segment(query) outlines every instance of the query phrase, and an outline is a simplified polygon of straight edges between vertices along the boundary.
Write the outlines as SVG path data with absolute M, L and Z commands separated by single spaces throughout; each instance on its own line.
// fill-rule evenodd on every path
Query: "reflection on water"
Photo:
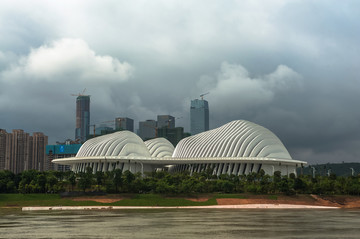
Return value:
M 304 210 L 260 209 L 185 209 L 180 210 L 120 210 L 98 211 L 57 211 L 35 212 L 24 212 L 12 210 L 0 211 L 0 238 L 171 238 L 220 238 L 224 239 L 231 238 L 360 238 L 360 210 L 344 210 L 340 209 L 330 210 L 320 210 L 308 209 Z

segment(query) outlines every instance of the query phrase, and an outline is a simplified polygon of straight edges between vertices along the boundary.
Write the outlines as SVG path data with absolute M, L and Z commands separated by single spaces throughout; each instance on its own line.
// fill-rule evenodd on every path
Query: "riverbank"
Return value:
M 245 204 L 243 205 L 223 205 L 201 206 L 171 206 L 167 207 L 157 206 L 67 206 L 63 207 L 59 206 L 55 207 L 23 207 L 21 211 L 47 211 L 54 210 L 52 211 L 67 210 L 117 210 L 150 209 L 337 209 L 340 207 L 320 206 L 304 205 L 282 204 Z
M 44 210 L 68 210 L 69 208 L 85 210 L 98 209 L 111 209 L 166 208 L 360 208 L 360 197 L 354 196 L 331 196 L 309 195 L 296 195 L 292 196 L 280 195 L 233 194 L 200 194 L 189 196 L 175 196 L 152 194 L 114 194 L 99 196 L 91 196 L 69 197 L 62 198 L 58 195 L 52 194 L 0 194 L 0 208 L 40 208 L 44 208 Z
M 312 195 L 313 194 L 287 196 L 285 195 L 268 195 L 246 194 L 230 194 L 208 195 L 201 195 L 201 194 L 194 197 L 180 197 L 176 198 L 172 197 L 166 197 L 167 200 L 174 200 L 174 199 L 190 201 L 196 203 L 206 203 L 200 206 L 208 206 L 205 204 L 214 204 L 212 206 L 216 205 L 224 207 L 238 207 L 242 206 L 250 208 L 251 207 L 278 207 L 279 204 L 283 207 L 323 207 L 346 208 L 360 208 L 360 197 L 354 196 L 346 196 L 340 195 L 336 196 Z M 90 201 L 104 203 L 114 203 L 128 200 L 127 197 L 116 196 L 103 196 L 83 197 L 71 198 L 75 201 Z M 181 207 L 186 205 L 177 205 Z M 157 203 L 156 206 L 160 206 Z M 145 206 L 151 206 L 150 204 Z M 195 204 L 190 206 L 196 206 Z M 265 206 L 258 206 L 263 205 Z M 275 206 L 268 206 L 273 205 Z

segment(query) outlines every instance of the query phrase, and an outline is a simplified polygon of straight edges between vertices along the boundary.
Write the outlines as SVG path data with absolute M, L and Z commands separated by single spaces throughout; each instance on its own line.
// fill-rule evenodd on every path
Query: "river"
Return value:
M 305 209 L 202 209 L 161 210 L 149 209 L 145 210 L 119 210 L 53 211 L 38 211 L 22 212 L 18 210 L 0 210 L 0 238 L 132 238 L 188 238 L 219 238 L 223 239 L 234 238 L 329 238 L 360 238 L 360 210 L 329 209 L 331 210 Z

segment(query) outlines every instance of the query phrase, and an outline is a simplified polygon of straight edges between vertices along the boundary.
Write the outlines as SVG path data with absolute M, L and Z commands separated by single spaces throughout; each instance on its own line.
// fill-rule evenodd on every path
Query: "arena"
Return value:
M 166 138 L 156 138 L 145 142 L 137 135 L 129 131 L 121 131 L 87 140 L 80 148 L 76 156 L 72 158 L 56 159 L 51 162 L 58 164 L 70 165 L 74 172 L 84 172 L 88 166 L 92 168 L 94 173 L 99 170 L 104 172 L 119 169 L 123 171 L 129 170 L 133 173 L 139 172 L 143 173 L 158 170 L 166 170 L 173 172 L 190 171 L 191 174 L 195 172 L 211 171 L 215 175 L 227 174 L 244 175 L 254 172 L 259 172 L 262 168 L 266 174 L 273 175 L 275 171 L 280 171 L 282 175 L 296 174 L 296 168 L 306 165 L 304 161 L 293 160 L 285 147 L 278 137 L 269 130 L 252 122 L 241 120 L 237 120 L 228 123 L 218 128 L 182 139 L 175 148 Z

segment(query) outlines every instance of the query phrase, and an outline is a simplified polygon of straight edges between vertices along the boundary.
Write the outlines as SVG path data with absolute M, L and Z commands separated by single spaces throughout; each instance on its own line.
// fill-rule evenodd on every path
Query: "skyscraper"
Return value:
M 167 128 L 175 128 L 175 118 L 173 116 L 169 115 L 158 115 L 157 118 L 157 126 L 159 129 L 162 128 L 166 127 Z
M 190 126 L 191 134 L 193 135 L 209 130 L 209 108 L 208 103 L 206 100 L 200 99 L 202 100 L 196 99 L 191 101 L 190 114 L 190 121 L 191 125 Z
M 134 132 L 134 120 L 126 117 L 119 117 L 115 118 L 115 130 L 127 130 L 133 132 Z
M 88 135 L 89 137 L 90 117 L 90 96 L 88 95 L 78 95 L 77 99 L 76 100 L 76 121 L 75 140 L 82 142 L 86 142 Z
M 32 137 L 30 137 L 30 141 L 29 150 L 31 151 L 29 154 L 29 161 L 26 169 L 24 170 L 31 169 L 36 169 L 41 171 L 45 171 L 49 169 L 49 164 L 46 159 L 45 150 L 46 146 L 48 143 L 48 136 L 45 135 L 41 132 L 34 132 Z
M 5 169 L 9 170 L 17 174 L 18 173 L 22 172 L 25 168 L 28 169 L 29 155 L 31 153 L 32 149 L 29 148 L 30 140 L 29 134 L 20 129 L 14 129 L 11 134 L 9 134 L 7 139 L 5 152 L 6 156 L 5 163 Z
M 147 121 L 143 121 L 139 122 L 139 136 L 144 140 L 152 139 L 157 137 L 157 122 L 154 120 L 145 120 Z
M 0 170 L 4 170 L 5 168 L 5 155 L 6 143 L 6 139 L 8 134 L 5 129 L 0 129 Z
M 175 147 L 179 141 L 187 136 L 184 132 L 184 128 L 182 127 L 171 128 L 165 127 L 161 127 L 163 128 L 158 128 L 158 137 L 162 137 L 165 138 L 171 142 L 174 146 Z

